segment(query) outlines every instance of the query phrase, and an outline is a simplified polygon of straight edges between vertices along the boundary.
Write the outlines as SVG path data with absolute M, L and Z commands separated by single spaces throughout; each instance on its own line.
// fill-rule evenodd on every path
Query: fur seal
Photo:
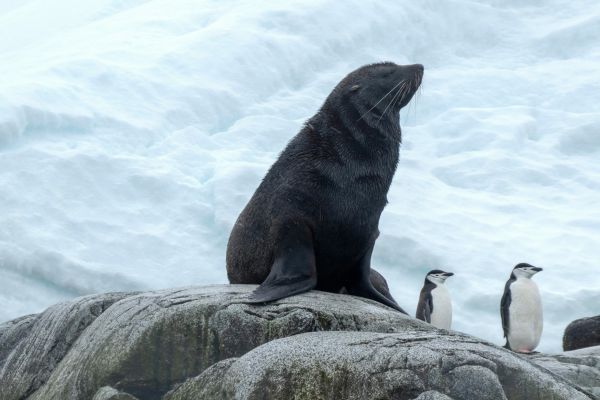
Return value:
M 385 62 L 364 66 L 348 74 L 333 90 L 317 113 L 306 122 L 298 134 L 291 140 L 270 169 L 235 223 L 228 242 L 226 260 L 229 281 L 233 284 L 261 284 L 250 296 L 248 303 L 264 303 L 315 289 L 338 293 L 344 288 L 350 294 L 372 299 L 405 313 L 389 294 L 375 288 L 372 282 L 386 282 L 379 274 L 373 276 L 370 264 L 374 244 L 379 234 L 378 225 L 381 214 L 387 202 L 387 193 L 398 163 L 401 138 L 399 112 L 410 100 L 420 86 L 424 69 L 422 65 L 401 65 Z

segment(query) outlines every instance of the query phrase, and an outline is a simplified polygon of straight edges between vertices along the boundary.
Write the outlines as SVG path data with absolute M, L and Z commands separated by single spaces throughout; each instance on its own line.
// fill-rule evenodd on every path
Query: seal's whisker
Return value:
M 409 117 L 410 116 L 412 112 L 413 118 L 415 121 L 416 119 L 416 104 L 418 100 L 418 87 L 415 87 L 415 92 L 413 96 L 413 98 L 409 104 L 408 113 Z
M 402 93 L 398 100 L 398 102 L 402 102 L 405 97 L 410 91 L 411 87 L 410 85 L 406 85 L 406 86 L 402 88 Z
M 372 107 L 368 110 L 362 115 L 360 117 L 357 121 L 358 121 L 371 111 L 380 103 L 401 84 L 405 80 L 402 80 L 397 84 L 388 92 Z
M 410 92 L 410 86 L 408 82 L 407 81 L 405 86 L 404 84 L 400 89 L 399 92 L 399 96 L 395 99 L 394 106 L 400 102 L 401 102 L 404 97 L 409 90 Z
M 402 95 L 397 99 L 396 103 L 401 102 L 405 99 L 405 98 L 410 92 L 412 88 L 412 85 L 407 85 L 407 86 L 403 88 Z
M 400 88 L 400 93 L 401 97 L 405 95 L 406 92 L 410 90 L 410 86 L 409 82 L 405 82 L 407 83 Z
M 415 105 L 414 110 L 415 120 L 415 122 L 417 118 L 416 114 L 418 105 L 418 103 L 420 99 L 422 88 L 422 83 L 421 81 L 416 94 Z
M 394 109 L 390 107 L 395 101 L 397 97 L 402 91 L 406 83 L 405 81 L 404 84 L 400 86 L 386 107 L 383 112 L 380 116 L 377 121 L 379 124 L 379 122 L 385 115 L 389 107 L 391 109 Z
M 413 122 L 413 124 L 416 119 L 416 98 L 413 97 L 414 100 L 411 100 L 411 101 L 408 106 L 407 115 L 407 124 L 409 120 L 410 122 L 411 115 L 412 113 Z
M 405 81 L 398 89 L 396 93 L 388 106 L 392 106 L 389 111 L 393 110 L 393 107 L 396 103 L 397 105 L 397 101 L 402 95 L 402 94 L 406 88 L 408 82 Z M 385 110 L 384 113 L 385 115 Z
M 392 99 L 390 111 L 391 112 L 397 103 L 398 100 L 401 96 L 404 89 L 404 87 L 401 87 L 396 94 L 396 96 Z

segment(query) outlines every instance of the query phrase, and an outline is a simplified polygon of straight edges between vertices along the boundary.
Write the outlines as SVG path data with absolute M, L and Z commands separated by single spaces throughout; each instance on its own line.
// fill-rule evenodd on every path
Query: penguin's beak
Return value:
M 446 272 L 445 271 L 444 276 L 449 277 L 454 275 L 454 273 L 450 272 Z
M 532 270 L 535 270 L 533 271 L 538 272 L 543 271 L 543 268 L 537 267 L 533 267 Z

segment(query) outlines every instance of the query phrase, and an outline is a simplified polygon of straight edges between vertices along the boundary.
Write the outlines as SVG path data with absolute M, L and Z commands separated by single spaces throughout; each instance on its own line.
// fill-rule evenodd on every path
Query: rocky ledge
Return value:
M 576 354 L 520 356 L 479 339 L 461 333 L 436 329 L 427 324 L 402 315 L 380 304 L 357 297 L 315 291 L 262 306 L 245 304 L 244 299 L 255 286 L 221 285 L 136 293 L 114 293 L 88 296 L 55 305 L 39 315 L 30 315 L 0 325 L 0 398 L 4 400 L 29 399 L 91 399 L 95 400 L 140 399 L 178 400 L 183 399 L 503 399 L 594 399 L 600 387 L 600 355 L 595 348 Z

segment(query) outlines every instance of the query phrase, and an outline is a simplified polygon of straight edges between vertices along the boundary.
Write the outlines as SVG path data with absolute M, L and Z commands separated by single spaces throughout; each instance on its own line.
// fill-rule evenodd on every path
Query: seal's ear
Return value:
M 360 85 L 355 85 L 353 86 L 349 89 L 353 92 L 357 91 L 360 87 Z

